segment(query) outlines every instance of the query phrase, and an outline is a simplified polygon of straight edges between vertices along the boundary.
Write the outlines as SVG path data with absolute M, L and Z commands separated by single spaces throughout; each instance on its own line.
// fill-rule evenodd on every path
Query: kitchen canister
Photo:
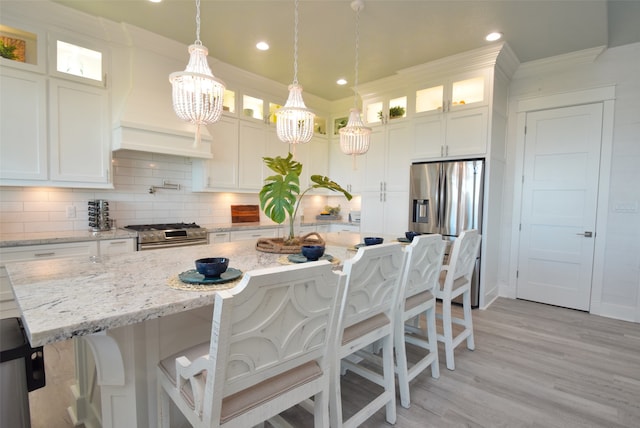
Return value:
M 112 223 L 109 218 L 109 205 L 108 201 L 100 199 L 88 200 L 88 218 L 89 226 L 92 231 L 103 231 L 110 230 Z

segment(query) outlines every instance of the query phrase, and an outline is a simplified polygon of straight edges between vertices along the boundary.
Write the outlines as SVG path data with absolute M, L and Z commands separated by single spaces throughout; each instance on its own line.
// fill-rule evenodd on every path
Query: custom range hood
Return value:
M 201 127 L 201 143 L 194 146 L 196 128 L 193 124 L 180 120 L 173 111 L 172 102 L 172 88 L 168 77 L 170 73 L 184 68 L 186 47 L 174 41 L 126 24 L 122 24 L 123 47 L 112 50 L 112 63 L 113 77 L 111 81 L 113 130 L 112 139 L 112 151 L 125 149 L 197 158 L 212 158 L 211 149 L 211 137 L 206 127 Z

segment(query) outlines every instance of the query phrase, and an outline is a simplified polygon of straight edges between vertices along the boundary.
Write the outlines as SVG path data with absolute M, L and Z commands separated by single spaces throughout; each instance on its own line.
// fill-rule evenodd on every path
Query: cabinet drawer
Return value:
M 213 232 L 209 234 L 209 242 L 212 243 L 216 243 L 229 242 L 230 238 L 230 233 L 228 232 Z
M 0 266 L 10 262 L 38 260 L 39 259 L 48 259 L 66 257 L 89 255 L 89 249 L 92 242 L 76 242 L 72 243 L 36 245 L 31 246 L 4 248 L 0 248 Z
M 251 240 L 261 238 L 276 237 L 276 228 L 272 229 L 257 229 L 242 231 L 230 231 L 230 240 L 232 241 Z
M 99 241 L 101 251 L 103 255 L 113 255 L 134 252 L 136 249 L 136 244 L 134 239 L 118 239 L 114 240 L 103 240 Z

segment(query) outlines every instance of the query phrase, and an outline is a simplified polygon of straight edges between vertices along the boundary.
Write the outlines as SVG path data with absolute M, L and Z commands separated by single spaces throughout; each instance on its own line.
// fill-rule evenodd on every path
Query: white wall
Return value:
M 514 200 L 514 190 L 516 163 L 516 145 L 515 112 L 518 101 L 523 99 L 581 90 L 610 85 L 616 85 L 615 111 L 609 195 L 600 195 L 600 200 L 608 200 L 605 252 L 603 266 L 603 278 L 594 278 L 594 291 L 602 290 L 600 294 L 592 297 L 592 312 L 606 316 L 640 322 L 640 44 L 632 44 L 605 50 L 592 61 L 587 62 L 575 60 L 580 55 L 571 55 L 547 60 L 533 64 L 523 64 L 511 83 L 509 133 L 507 138 L 508 150 L 507 176 L 514 179 L 505 181 L 505 210 L 503 214 L 503 234 L 500 277 L 501 295 L 515 297 L 515 278 L 510 278 L 509 273 L 517 262 L 513 257 L 512 238 L 512 225 L 519 220 L 512 218 L 512 207 L 521 201 Z M 631 207 L 631 212 L 621 212 L 623 207 Z

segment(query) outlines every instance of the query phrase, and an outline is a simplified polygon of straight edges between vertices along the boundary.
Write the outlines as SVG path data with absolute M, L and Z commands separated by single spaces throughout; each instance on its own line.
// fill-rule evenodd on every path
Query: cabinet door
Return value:
M 328 176 L 333 180 L 340 184 L 339 182 L 329 175 L 328 167 L 329 149 L 328 142 L 325 138 L 317 137 L 313 137 L 309 143 L 300 145 L 296 149 L 296 159 L 303 163 L 303 170 L 300 179 L 301 191 L 303 191 L 312 185 L 310 177 L 316 175 Z M 323 189 L 317 189 L 310 192 L 317 194 L 330 194 L 335 195 L 336 193 Z
M 209 242 L 212 243 L 218 243 L 229 242 L 230 238 L 230 233 L 228 232 L 212 232 L 210 233 L 209 234 Z
M 445 124 L 442 113 L 424 116 L 414 119 L 413 128 L 413 137 L 412 159 L 433 158 L 437 158 L 443 156 L 444 152 L 444 137 L 445 133 L 444 124 Z
M 410 130 L 407 123 L 387 125 L 387 130 L 384 159 L 385 161 L 385 172 L 383 188 L 384 192 L 408 191 L 409 185 L 410 159 Z
M 210 133 L 212 137 L 212 143 L 211 147 L 213 158 L 202 162 L 206 172 L 204 187 L 209 188 L 235 189 L 238 185 L 239 153 L 239 126 L 237 118 L 233 118 L 223 117 L 219 122 L 208 127 Z
M 362 192 L 368 192 L 383 191 L 383 183 L 385 179 L 385 161 L 387 133 L 387 128 L 383 125 L 374 128 L 370 138 L 370 146 L 368 152 L 363 156 L 364 160 L 364 170 L 362 186 Z
M 341 150 L 339 141 L 337 138 L 328 143 L 329 147 L 329 177 L 352 194 L 358 194 L 361 190 L 361 183 L 366 161 L 364 155 L 355 156 L 355 161 L 353 156 L 344 154 Z
M 261 123 L 252 123 L 241 119 L 239 130 L 239 155 L 238 159 L 239 165 L 239 171 L 238 188 L 246 190 L 260 190 L 263 184 L 263 158 L 266 148 L 266 138 L 265 125 Z
M 92 245 L 100 245 L 100 251 L 103 256 L 108 255 L 115 255 L 119 254 L 130 253 L 136 251 L 136 244 L 135 239 L 131 238 L 127 238 L 125 239 L 100 240 L 93 242 L 92 241 Z
M 445 156 L 481 155 L 486 153 L 488 137 L 487 133 L 488 123 L 488 116 L 487 107 L 480 107 L 480 108 L 448 113 L 446 116 L 446 139 Z
M 0 71 L 0 112 L 0 142 L 1 146 L 0 167 L 0 179 L 47 180 L 48 176 L 47 165 L 46 93 L 46 82 L 44 77 L 33 73 L 2 67 Z
M 366 235 L 373 235 L 377 236 L 382 235 L 404 236 L 404 232 L 408 230 L 409 192 L 406 191 L 402 192 L 362 192 L 362 217 L 360 227 L 361 234 Z
M 361 199 L 361 217 L 360 230 L 361 234 L 369 236 L 373 235 L 377 236 L 384 233 L 384 208 L 383 193 L 379 191 L 375 191 L 373 192 L 362 192 Z
M 51 180 L 93 184 L 108 184 L 110 177 L 110 133 L 108 107 L 108 93 L 105 89 L 54 79 L 50 79 L 50 141 L 51 153 L 50 160 Z
M 383 230 L 385 235 L 391 235 L 397 237 L 404 237 L 404 232 L 408 231 L 409 202 L 409 191 L 404 191 L 402 192 L 386 192 L 384 196 L 384 228 Z

